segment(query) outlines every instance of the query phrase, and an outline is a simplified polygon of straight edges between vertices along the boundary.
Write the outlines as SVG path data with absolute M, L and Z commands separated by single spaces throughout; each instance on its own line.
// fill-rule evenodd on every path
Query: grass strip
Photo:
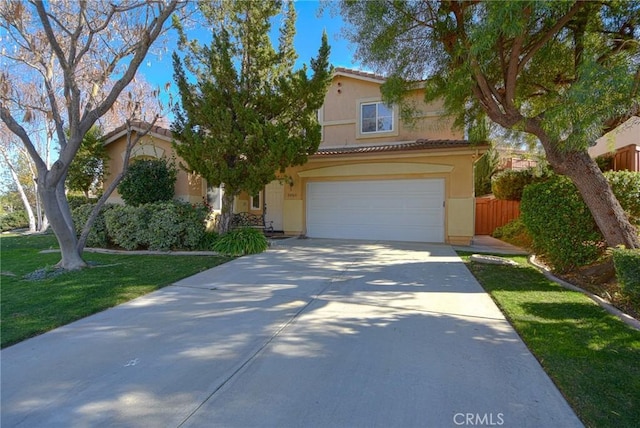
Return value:
M 54 275 L 53 265 L 59 261 L 60 253 L 40 254 L 41 250 L 58 247 L 54 235 L 4 236 L 0 238 L 1 275 L 0 280 L 0 344 L 2 348 L 138 297 L 182 279 L 230 260 L 226 257 L 215 256 L 125 255 L 85 253 L 84 258 L 92 267 L 82 270 Z M 44 277 L 44 279 L 30 280 L 25 277 Z M 37 276 L 32 273 L 44 268 Z
M 583 294 L 565 289 L 528 264 L 525 257 L 509 257 L 519 263 L 518 267 L 481 264 L 468 261 L 470 253 L 460 253 L 470 270 L 500 308 L 565 397 L 584 424 L 589 427 L 637 427 L 640 420 L 640 332 L 628 326 L 604 310 Z

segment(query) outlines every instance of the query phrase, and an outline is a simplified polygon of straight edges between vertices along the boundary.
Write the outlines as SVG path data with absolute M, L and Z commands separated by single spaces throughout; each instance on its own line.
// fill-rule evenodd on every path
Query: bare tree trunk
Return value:
M 36 219 L 34 215 L 33 210 L 29 202 L 24 188 L 20 182 L 17 174 L 13 167 L 9 164 L 9 169 L 18 191 L 24 207 L 28 217 L 29 225 L 29 232 L 36 232 L 37 228 Z
M 233 204 L 236 192 L 232 191 L 232 190 L 225 187 L 222 199 L 221 213 L 219 222 L 218 226 L 220 235 L 226 233 L 230 230 L 231 226 L 231 221 L 233 213 Z
M 594 160 L 585 151 L 579 152 L 569 152 L 562 155 L 563 160 L 551 163 L 551 157 L 547 157 L 556 171 L 570 178 L 577 188 L 609 246 L 613 247 L 623 245 L 628 248 L 640 248 L 640 240 L 638 236 L 638 232 L 630 222 L 627 216 L 613 192 L 609 184 Z
M 64 197 L 60 201 L 59 194 L 59 186 L 52 187 L 40 184 L 39 189 L 44 207 L 50 220 L 60 246 L 61 254 L 61 261 L 56 265 L 68 270 L 74 270 L 86 267 L 86 264 L 77 249 L 77 241 L 75 232 L 73 228 L 73 223 L 68 223 L 65 212 L 70 213 L 69 206 Z
M 556 142 L 552 143 L 548 136 L 540 126 L 529 121 L 527 125 L 527 131 L 532 133 L 538 137 L 545 150 L 547 160 L 555 172 L 569 177 L 578 190 L 606 241 L 608 246 L 612 247 L 623 245 L 628 248 L 640 248 L 640 240 L 637 230 L 630 222 L 606 179 L 595 162 L 589 155 L 586 149 L 578 151 L 563 151 L 558 148 L 562 146 Z

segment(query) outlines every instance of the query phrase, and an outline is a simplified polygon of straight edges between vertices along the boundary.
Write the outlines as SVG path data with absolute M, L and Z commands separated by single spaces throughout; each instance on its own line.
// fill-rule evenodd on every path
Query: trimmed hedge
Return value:
M 105 223 L 109 241 L 118 246 L 128 250 L 145 249 L 165 251 L 175 250 L 211 249 L 212 241 L 216 238 L 205 234 L 205 220 L 208 214 L 206 207 L 200 205 L 196 206 L 186 203 L 175 201 L 170 201 L 137 206 L 121 205 L 115 206 L 105 213 Z
M 567 177 L 553 176 L 549 181 L 526 185 L 520 207 L 522 220 L 532 237 L 534 250 L 546 258 L 555 270 L 562 272 L 580 266 L 584 266 L 596 261 L 606 251 L 606 243 L 591 214 L 575 186 Z M 613 191 L 623 208 L 630 216 L 631 221 L 638 225 L 640 185 L 640 173 L 610 172 L 605 174 L 612 187 Z
M 138 207 L 127 205 L 119 205 L 108 211 L 105 215 L 106 226 L 110 240 L 115 244 L 127 250 L 135 250 L 146 246 L 146 237 L 145 235 L 148 222 L 146 218 L 146 211 L 144 206 Z
M 105 204 L 94 222 L 87 238 L 86 245 L 89 247 L 107 247 L 110 243 L 104 214 L 115 206 L 110 204 Z M 77 236 L 79 237 L 89 216 L 95 205 L 96 204 L 86 203 L 88 204 L 80 205 L 72 210 L 72 216 Z
M 558 271 L 566 271 L 575 267 L 589 264 L 596 260 L 601 253 L 600 245 L 602 237 L 589 211 L 572 182 L 567 177 L 557 176 L 547 182 L 531 184 L 525 188 L 520 208 L 522 220 L 532 237 L 534 249 L 546 257 L 547 261 Z
M 613 261 L 617 277 L 623 293 L 635 299 L 640 299 L 640 250 L 635 250 L 620 248 L 613 249 Z

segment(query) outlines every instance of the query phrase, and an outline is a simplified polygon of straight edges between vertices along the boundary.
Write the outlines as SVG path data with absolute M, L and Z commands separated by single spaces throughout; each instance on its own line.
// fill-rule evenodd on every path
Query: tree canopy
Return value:
M 82 1 L 64 0 L 47 2 L 33 0 L 28 2 L 18 1 L 0 1 L 0 28 L 3 32 L 3 61 L 0 65 L 0 118 L 26 148 L 38 171 L 38 189 L 48 218 L 59 243 L 62 257 L 59 266 L 68 269 L 77 269 L 85 266 L 65 193 L 65 183 L 69 168 L 79 149 L 84 136 L 99 119 L 106 115 L 135 76 L 138 68 L 145 58 L 151 46 L 166 29 L 165 23 L 174 12 L 185 6 L 179 1 L 128 0 L 116 2 L 105 0 Z M 57 157 L 50 165 L 46 160 L 48 153 L 40 153 L 27 124 L 37 115 L 45 117 L 58 146 Z M 32 84 L 33 90 L 24 90 Z
M 579 190 L 609 245 L 640 246 L 636 230 L 631 225 L 594 161 L 588 156 L 587 149 L 595 140 L 640 111 L 640 46 L 639 39 L 640 3 L 636 1 L 567 2 L 513 1 L 434 1 L 412 2 L 385 0 L 360 1 L 344 0 L 341 4 L 341 12 L 349 27 L 346 34 L 357 46 L 357 58 L 391 77 L 383 87 L 384 98 L 391 102 L 401 102 L 408 89 L 418 80 L 426 85 L 425 100 L 444 99 L 446 109 L 457 118 L 456 125 L 467 128 L 470 137 L 485 135 L 486 117 L 502 127 L 527 133 L 540 141 L 550 165 L 556 172 L 569 176 Z
M 296 13 L 292 2 L 246 1 L 200 3 L 201 12 L 211 27 L 213 39 L 209 46 L 201 46 L 195 41 L 181 40 L 186 53 L 184 61 L 174 52 L 174 74 L 180 94 L 181 104 L 175 108 L 175 120 L 172 126 L 177 153 L 185 160 L 187 168 L 198 173 L 212 186 L 224 185 L 223 214 L 220 229 L 226 232 L 234 196 L 244 190 L 254 195 L 289 166 L 303 164 L 308 156 L 317 150 L 321 137 L 321 129 L 317 119 L 317 110 L 322 106 L 331 75 L 331 69 L 328 60 L 330 50 L 325 33 L 322 39 L 317 58 L 311 60 L 309 78 L 307 66 L 294 70 L 296 55 L 293 47 Z M 284 15 L 280 29 L 277 49 L 271 44 L 270 31 L 274 17 Z

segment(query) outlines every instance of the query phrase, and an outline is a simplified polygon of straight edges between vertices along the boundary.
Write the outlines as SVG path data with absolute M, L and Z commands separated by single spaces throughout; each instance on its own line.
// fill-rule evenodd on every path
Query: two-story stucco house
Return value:
M 236 199 L 234 211 L 265 215 L 265 223 L 289 235 L 305 235 L 309 237 L 326 238 L 436 242 L 467 245 L 474 234 L 473 164 L 486 150 L 488 146 L 473 146 L 463 139 L 462 131 L 452 130 L 452 119 L 445 116 L 439 104 L 424 105 L 422 89 L 416 88 L 414 96 L 420 109 L 412 126 L 402 123 L 396 106 L 388 106 L 381 102 L 380 86 L 385 78 L 372 74 L 337 67 L 322 108 L 318 113 L 323 133 L 319 150 L 305 165 L 287 169 L 283 178 L 267 185 L 259 195 L 241 195 Z M 176 185 L 176 198 L 199 203 L 205 196 L 214 209 L 220 208 L 220 190 L 208 188 L 201 178 L 181 172 Z M 155 127 L 138 145 L 132 155 L 132 159 L 143 156 L 173 156 L 169 130 Z M 107 134 L 105 142 L 111 159 L 109 171 L 121 171 L 125 143 L 124 129 Z M 115 193 L 110 200 L 117 203 L 120 197 Z

